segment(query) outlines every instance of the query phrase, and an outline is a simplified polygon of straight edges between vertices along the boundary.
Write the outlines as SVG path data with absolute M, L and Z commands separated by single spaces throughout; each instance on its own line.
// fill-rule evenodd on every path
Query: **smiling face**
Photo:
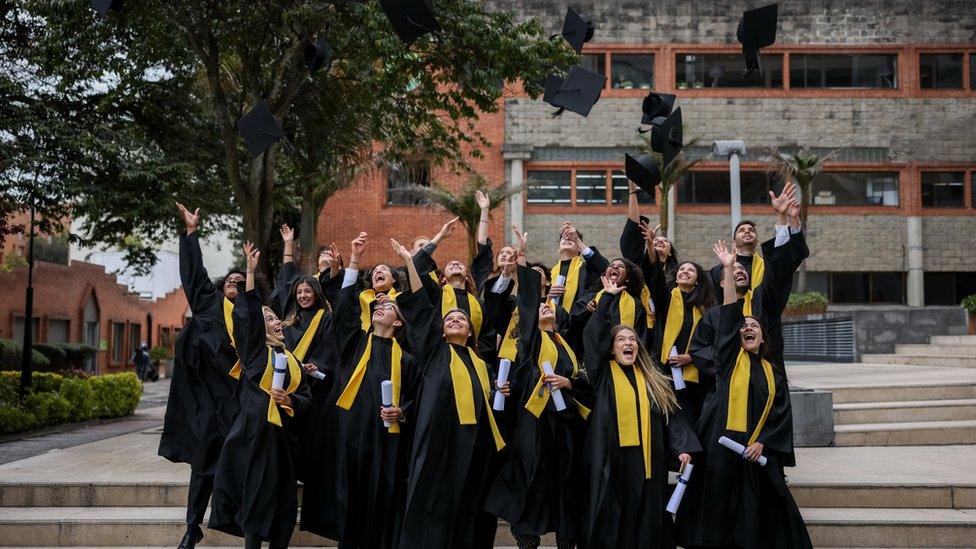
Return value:
M 682 263 L 679 267 L 676 273 L 676 277 L 675 279 L 678 285 L 683 288 L 692 288 L 698 284 L 698 272 L 696 267 L 691 263 Z
M 666 237 L 662 236 L 656 236 L 653 241 L 653 248 L 657 251 L 659 255 L 671 255 L 672 247 L 670 241 Z
M 614 337 L 612 353 L 616 362 L 621 365 L 626 366 L 631 366 L 636 362 L 638 354 L 639 345 L 636 333 L 630 329 L 623 329 L 618 331 Z
M 399 318 L 396 305 L 392 301 L 386 300 L 376 305 L 371 316 L 371 321 L 375 329 L 380 329 L 384 330 L 394 329 L 402 325 L 401 319 Z
M 457 260 L 452 260 L 446 264 L 443 270 L 443 276 L 447 279 L 465 278 L 467 274 L 467 267 L 461 262 Z
M 556 311 L 550 304 L 548 300 L 544 300 L 539 307 L 539 319 L 538 321 L 540 329 L 546 331 L 550 330 L 555 326 L 556 318 Z
M 245 284 L 245 277 L 239 273 L 231 273 L 225 278 L 222 290 L 224 295 L 227 299 L 234 300 L 238 294 L 238 284 Z
M 626 282 L 629 274 L 625 263 L 618 259 L 611 262 L 605 271 L 604 275 L 612 282 L 618 286 L 623 286 Z
M 303 309 L 308 309 L 314 306 L 317 300 L 313 288 L 306 282 L 300 282 L 296 288 L 296 300 L 299 306 Z
M 563 233 L 560 237 L 558 248 L 558 253 L 567 252 L 574 253 L 577 251 L 576 236 L 575 230 L 570 230 Z
M 266 333 L 274 339 L 281 340 L 283 336 L 282 324 L 280 320 L 269 308 L 264 308 L 264 318 L 266 326 Z
M 735 245 L 739 247 L 748 247 L 756 244 L 758 237 L 755 226 L 748 223 L 746 223 L 739 226 L 735 231 L 734 240 Z
M 394 279 L 392 272 L 389 266 L 384 264 L 381 264 L 374 267 L 371 276 L 371 282 L 373 290 L 380 292 L 384 292 L 389 291 L 392 287 Z
M 753 353 L 757 353 L 763 341 L 763 336 L 762 327 L 756 319 L 751 317 L 746 317 L 742 327 L 739 330 L 741 346 L 747 351 Z
M 740 262 L 734 262 L 733 267 L 733 276 L 735 283 L 736 290 L 741 290 L 748 289 L 750 285 L 750 274 Z
M 471 333 L 471 327 L 467 316 L 463 311 L 457 310 L 452 310 L 443 318 L 443 333 L 446 339 L 453 342 L 465 342 Z

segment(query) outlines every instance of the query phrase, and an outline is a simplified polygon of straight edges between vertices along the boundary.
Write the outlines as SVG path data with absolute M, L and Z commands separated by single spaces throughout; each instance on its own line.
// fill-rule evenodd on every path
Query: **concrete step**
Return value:
M 851 508 L 922 508 L 945 509 L 976 509 L 976 485 L 918 484 L 808 484 L 791 482 L 788 487 L 797 504 L 802 508 L 846 507 Z
M 964 345 L 971 346 L 976 345 L 976 335 L 951 335 L 947 336 L 930 336 L 930 344 L 943 345 Z
M 919 356 L 895 354 L 866 354 L 861 356 L 861 361 L 867 363 L 898 364 L 922 366 L 956 367 L 967 368 L 976 368 L 976 356 L 969 355 L 949 356 L 939 356 L 925 355 Z
M 895 354 L 902 355 L 927 356 L 961 356 L 976 357 L 976 341 L 972 344 L 962 345 L 916 344 L 898 344 L 895 348 Z
M 976 384 L 970 383 L 926 383 L 925 378 L 918 378 L 917 383 L 907 384 L 895 384 L 872 386 L 836 387 L 829 388 L 833 395 L 833 404 L 876 402 L 911 401 L 955 399 L 971 399 L 976 398 Z
M 840 446 L 896 446 L 921 445 L 976 444 L 976 420 L 956 420 L 954 421 L 929 421 L 894 423 L 860 423 L 835 426 L 835 445 Z
M 835 425 L 841 425 L 859 423 L 884 423 L 924 421 L 976 420 L 976 399 L 947 399 L 941 400 L 907 401 L 855 403 L 835 404 L 833 408 Z
M 976 511 L 965 510 L 912 508 L 907 509 L 893 508 L 855 509 L 849 508 L 805 508 L 801 510 L 814 546 L 819 547 L 861 547 L 972 548 L 976 539 Z

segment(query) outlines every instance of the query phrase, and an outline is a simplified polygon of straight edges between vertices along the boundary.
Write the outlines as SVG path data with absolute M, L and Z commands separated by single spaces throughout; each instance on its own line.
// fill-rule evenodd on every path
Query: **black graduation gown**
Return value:
M 242 366 L 240 400 L 241 410 L 225 441 L 216 469 L 209 527 L 237 536 L 249 535 L 270 541 L 273 546 L 286 547 L 296 523 L 298 509 L 297 486 L 297 470 L 299 466 L 299 432 L 296 421 L 308 408 L 311 396 L 307 385 L 302 381 L 291 397 L 295 417 L 291 417 L 279 405 L 282 427 L 268 421 L 269 395 L 258 385 L 268 365 L 269 347 L 266 343 L 266 330 L 260 295 L 256 289 L 237 297 L 234 312 L 234 331 Z M 285 388 L 290 383 L 290 372 L 285 380 Z
M 770 390 L 758 356 L 749 354 L 751 368 L 748 395 L 747 433 L 728 431 L 726 427 L 731 376 L 741 345 L 738 333 L 743 321 L 741 302 L 720 307 L 716 344 L 716 360 L 720 367 L 714 388 L 705 400 L 697 431 L 706 451 L 694 457 L 695 468 L 676 518 L 680 544 L 685 547 L 716 546 L 752 549 L 812 547 L 802 518 L 785 482 L 781 465 L 782 459 L 792 448 L 792 423 L 789 411 L 788 387 L 780 365 L 773 365 L 775 395 L 770 412 L 757 440 L 763 444 L 767 465 L 749 462 L 717 443 L 723 435 L 745 446 L 763 411 Z
M 619 240 L 622 256 L 640 267 L 643 273 L 646 286 L 650 292 L 651 267 L 646 249 L 646 243 L 639 224 L 627 218 Z M 663 265 L 665 285 L 669 282 L 677 266 L 677 252 L 672 246 L 672 252 Z M 649 350 L 653 350 L 655 332 L 649 329 L 644 340 L 645 347 Z M 653 295 L 652 300 L 654 305 L 656 318 L 660 316 L 656 309 L 660 304 L 653 300 Z
M 596 247 L 590 247 L 593 252 L 589 258 L 583 257 L 583 265 L 580 270 L 576 294 L 570 309 L 566 311 L 561 300 L 558 309 L 568 314 L 566 320 L 558 324 L 560 332 L 564 335 L 574 352 L 579 356 L 584 356 L 584 350 L 582 342 L 582 333 L 589 315 L 587 305 L 596 292 L 590 289 L 601 277 L 609 265 L 609 261 L 602 255 Z M 555 285 L 557 276 L 567 276 L 573 259 L 560 259 L 558 275 L 552 277 L 551 283 Z
M 491 402 L 485 402 L 481 384 L 466 347 L 453 346 L 471 379 L 476 425 L 459 425 L 450 368 L 452 345 L 442 340 L 442 321 L 440 313 L 430 303 L 425 292 L 415 291 L 408 295 L 401 295 L 397 301 L 408 322 L 409 334 L 418 356 L 426 357 L 422 385 L 417 405 L 406 507 L 398 544 L 399 549 L 463 549 L 479 546 L 492 546 L 493 533 L 481 533 L 476 525 L 489 485 L 488 472 L 497 451 L 487 415 L 492 413 Z M 485 535 L 492 535 L 490 540 L 478 538 Z
M 585 302 L 582 307 L 575 307 L 567 332 L 568 340 L 582 342 L 582 334 L 590 318 L 594 313 L 589 310 L 586 305 L 598 296 L 598 291 L 590 291 L 580 299 Z M 645 342 L 648 338 L 647 331 L 646 311 L 642 302 L 640 294 L 634 295 L 627 292 L 634 301 L 634 329 L 640 341 Z M 612 297 L 612 303 L 609 310 L 611 326 L 622 324 L 621 305 L 623 292 Z
M 237 361 L 237 352 L 232 345 L 225 326 L 223 309 L 224 297 L 222 291 L 212 283 L 204 266 L 197 233 L 180 237 L 180 268 L 181 280 L 192 314 L 177 339 L 170 388 L 158 454 L 173 462 L 188 463 L 196 475 L 212 475 L 225 438 L 238 414 L 237 383 L 228 373 Z
M 628 547 L 653 548 L 674 548 L 673 523 L 665 509 L 668 492 L 668 464 L 678 454 L 698 452 L 701 448 L 691 427 L 682 414 L 672 414 L 666 422 L 658 406 L 651 405 L 651 478 L 646 480 L 641 446 L 620 447 L 615 394 L 610 366 L 612 343 L 609 317 L 610 297 L 604 295 L 584 332 L 584 342 L 587 349 L 587 376 L 595 393 L 594 407 L 590 415 L 583 457 L 588 483 L 585 521 L 586 545 L 589 549 L 614 549 Z M 632 387 L 636 387 L 637 379 L 632 368 L 622 368 Z
M 510 375 L 512 393 L 506 400 L 506 411 L 517 415 L 504 463 L 494 481 L 486 503 L 486 510 L 510 523 L 515 533 L 540 536 L 548 532 L 555 532 L 559 538 L 578 539 L 583 534 L 578 527 L 582 518 L 581 491 L 584 480 L 578 461 L 586 431 L 586 424 L 580 412 L 579 404 L 592 405 L 592 396 L 581 368 L 574 374 L 574 364 L 565 349 L 557 343 L 558 361 L 553 365 L 554 373 L 572 379 L 573 389 L 562 389 L 567 406 L 565 410 L 557 412 L 552 398 L 539 418 L 524 408 L 540 376 L 538 365 L 542 336 L 538 328 L 538 314 L 541 290 L 541 280 L 537 272 L 527 267 L 518 267 L 519 284 L 518 299 L 520 326 L 519 358 Z
M 312 455 L 319 458 L 308 472 L 304 490 L 301 528 L 338 541 L 340 547 L 387 549 L 393 547 L 405 496 L 412 426 L 415 420 L 415 401 L 420 381 L 420 370 L 414 358 L 403 349 L 401 364 L 400 406 L 406 419 L 400 426 L 400 433 L 390 433 L 379 417 L 382 382 L 392 378 L 392 340 L 374 336 L 369 361 L 359 390 L 349 410 L 337 407 L 337 402 L 365 351 L 370 337 L 360 326 L 360 308 L 356 285 L 340 289 L 335 302 L 335 332 L 341 355 L 336 383 L 325 407 L 319 414 L 319 421 L 313 434 Z

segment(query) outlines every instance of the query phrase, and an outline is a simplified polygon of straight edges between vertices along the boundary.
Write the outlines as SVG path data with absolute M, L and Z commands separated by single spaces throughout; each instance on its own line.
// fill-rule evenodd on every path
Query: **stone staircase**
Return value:
M 861 361 L 865 363 L 898 364 L 976 368 L 976 336 L 931 336 L 929 344 L 896 344 L 895 354 L 870 354 L 862 355 Z

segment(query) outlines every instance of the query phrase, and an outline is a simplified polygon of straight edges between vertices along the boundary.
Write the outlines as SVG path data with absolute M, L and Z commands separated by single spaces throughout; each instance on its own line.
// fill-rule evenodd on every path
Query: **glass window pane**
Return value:
M 112 323 L 112 364 L 119 364 L 124 362 L 125 358 L 124 354 L 125 336 L 125 323 Z
M 620 171 L 612 171 L 612 194 L 613 204 L 627 204 L 629 200 L 629 187 L 628 180 L 624 172 Z M 655 196 L 648 193 L 639 188 L 637 191 L 638 204 L 653 204 L 655 201 Z
M 576 204 L 593 204 L 606 205 L 606 197 L 607 179 L 605 171 L 576 171 Z
M 868 303 L 869 276 L 866 273 L 831 273 L 831 302 L 836 303 Z
M 870 273 L 871 293 L 871 303 L 903 303 L 903 279 L 904 277 L 902 273 Z
M 976 53 L 969 53 L 969 73 L 970 77 L 969 90 L 976 90 Z
M 571 201 L 571 171 L 529 171 L 527 175 L 529 180 L 534 183 L 527 189 L 527 203 L 532 204 L 560 204 L 569 205 Z
M 582 54 L 581 59 L 580 66 L 588 70 L 601 74 L 606 74 L 605 67 L 606 62 L 604 53 L 600 53 L 598 54 Z
M 426 162 L 411 162 L 391 166 L 388 173 L 387 204 L 396 205 L 419 205 L 428 203 L 425 199 L 410 191 L 410 187 L 417 186 L 430 186 L 430 168 Z
M 957 208 L 964 207 L 964 172 L 922 172 L 921 177 L 922 207 L 934 207 Z
M 762 76 L 756 70 L 748 77 L 743 77 L 744 63 L 743 57 L 738 54 L 679 54 L 675 58 L 675 84 L 679 89 L 692 88 L 706 88 L 729 87 L 739 88 L 750 87 L 781 88 L 783 84 L 783 73 L 782 68 L 783 56 L 779 54 L 761 54 Z
M 925 305 L 955 305 L 958 303 L 955 298 L 955 278 L 953 273 L 933 272 L 924 272 L 924 297 Z
M 956 298 L 953 304 L 959 304 L 962 299 L 970 295 L 976 294 L 976 272 L 957 272 L 955 275 L 955 294 Z
M 686 204 L 728 204 L 730 200 L 729 175 L 725 172 L 690 172 L 678 186 L 678 202 Z
M 141 324 L 130 324 L 129 343 L 129 349 L 128 353 L 130 358 L 141 346 Z
M 816 205 L 873 205 L 898 206 L 899 202 L 898 173 L 882 172 L 832 172 L 819 174 L 812 182 L 812 203 Z
M 790 60 L 790 86 L 796 88 L 897 88 L 897 56 L 884 54 L 792 54 Z
M 64 343 L 68 342 L 70 337 L 69 330 L 70 324 L 68 320 L 54 319 L 49 319 L 48 323 L 47 338 L 46 336 L 47 343 Z
M 619 89 L 651 89 L 653 85 L 653 74 L 654 56 L 650 54 L 611 54 L 611 78 L 612 88 Z
M 778 176 L 763 172 L 741 172 L 740 177 L 741 201 L 745 204 L 769 204 L 769 191 L 779 192 L 783 187 Z
M 948 53 L 946 54 L 923 54 L 919 55 L 920 73 L 920 87 L 930 89 L 961 89 L 963 85 L 962 73 L 963 61 L 963 53 Z

